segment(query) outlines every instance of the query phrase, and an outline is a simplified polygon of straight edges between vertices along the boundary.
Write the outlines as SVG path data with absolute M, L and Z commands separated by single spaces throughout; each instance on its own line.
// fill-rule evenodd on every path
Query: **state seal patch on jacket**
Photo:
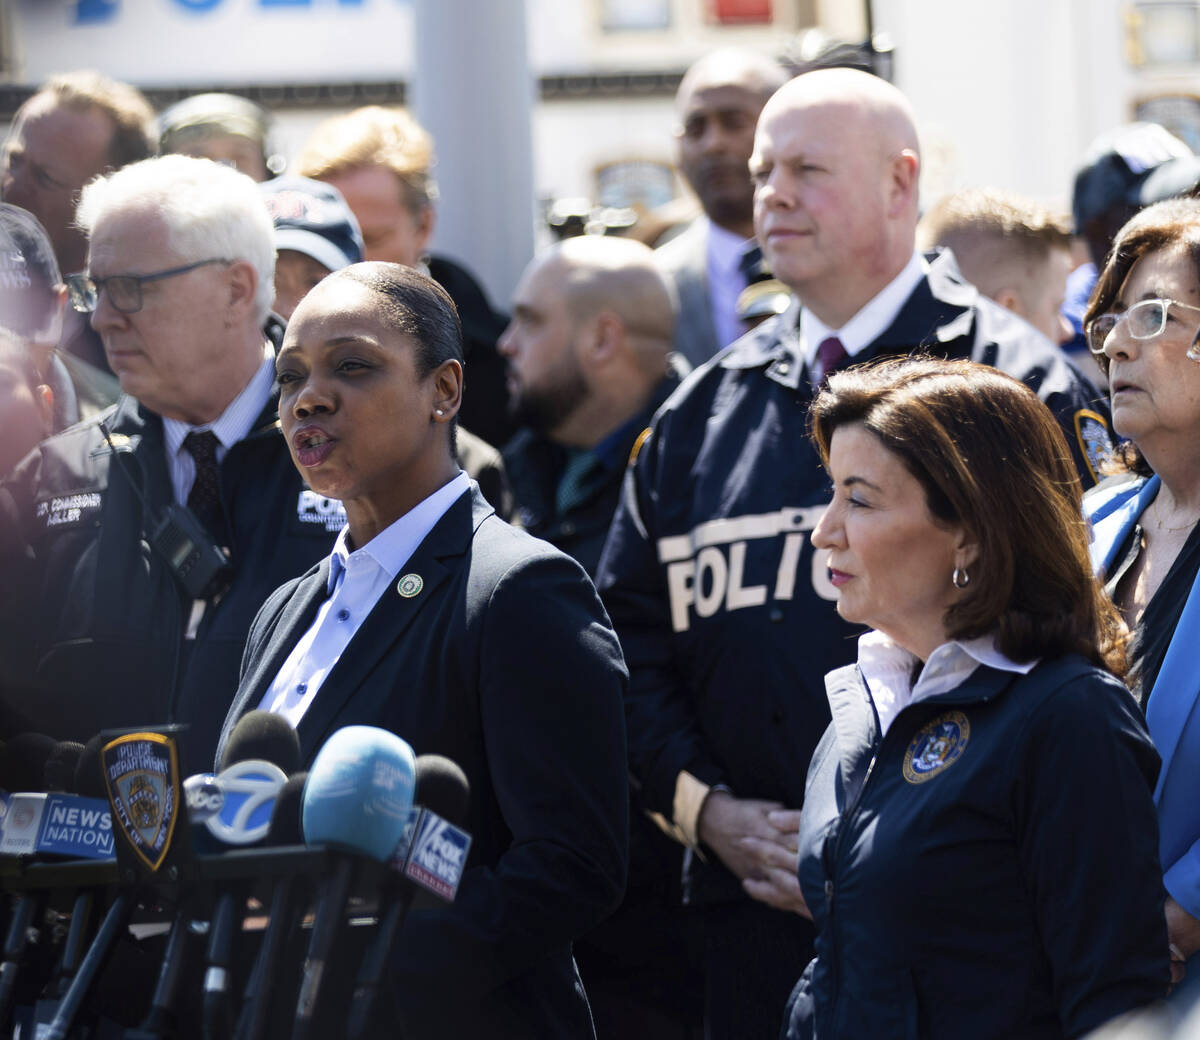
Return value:
M 970 735 L 970 723 L 961 711 L 951 711 L 937 717 L 918 731 L 907 748 L 902 767 L 905 780 L 912 784 L 924 783 L 950 767 L 961 755 L 967 745 Z

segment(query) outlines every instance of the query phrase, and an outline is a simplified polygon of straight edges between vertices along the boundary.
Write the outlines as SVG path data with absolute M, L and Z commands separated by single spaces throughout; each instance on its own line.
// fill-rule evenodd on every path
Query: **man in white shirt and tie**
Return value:
M 308 491 L 296 473 L 277 427 L 273 391 L 276 324 L 269 324 L 275 250 L 272 221 L 251 179 L 208 160 L 170 155 L 134 164 L 87 185 L 77 216 L 89 239 L 87 270 L 67 280 L 74 307 L 89 313 L 123 393 L 113 408 L 44 442 L 23 461 L 0 491 L 0 509 L 15 517 L 0 551 L 15 578 L 0 597 L 0 614 L 25 636 L 2 647 L 6 707 L 28 727 L 65 739 L 86 740 L 99 729 L 180 721 L 189 727 L 180 744 L 185 772 L 206 767 L 237 684 L 242 647 L 253 616 L 270 591 L 326 554 L 345 519 L 339 506 Z M 203 589 L 181 565 L 179 529 L 191 518 L 190 542 L 223 568 Z
M 823 676 L 854 659 L 855 630 L 836 615 L 825 560 L 808 538 L 828 499 L 828 478 L 806 436 L 806 416 L 814 391 L 832 367 L 921 350 L 989 363 L 1027 381 L 1067 428 L 1084 482 L 1091 482 L 1089 446 L 1107 439 L 1106 408 L 1098 394 L 1041 335 L 963 283 L 948 253 L 924 258 L 915 250 L 920 154 L 912 108 L 896 88 L 864 72 L 829 68 L 789 80 L 762 108 L 750 161 L 756 235 L 774 275 L 797 297 L 788 311 L 766 321 L 690 380 L 663 406 L 630 471 L 597 573 L 597 584 L 623 645 L 631 676 L 626 705 L 631 770 L 643 800 L 685 844 L 685 900 L 696 909 L 706 936 L 706 1035 L 713 1038 L 776 1035 L 788 992 L 812 954 L 812 937 L 795 875 L 796 837 L 808 760 L 830 720 Z
M 747 331 L 737 314 L 736 303 L 748 280 L 743 260 L 747 249 L 753 247 L 753 187 L 747 171 L 757 117 L 767 98 L 787 80 L 787 73 L 776 61 L 753 51 L 726 49 L 706 55 L 690 67 L 680 84 L 676 97 L 678 167 L 699 200 L 704 213 L 676 237 L 656 250 L 656 259 L 675 282 L 680 301 L 674 348 L 696 367 Z

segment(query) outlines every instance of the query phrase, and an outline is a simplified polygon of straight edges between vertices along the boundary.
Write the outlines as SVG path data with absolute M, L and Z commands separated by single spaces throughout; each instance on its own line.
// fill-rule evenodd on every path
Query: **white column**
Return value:
M 517 280 L 533 252 L 535 210 L 531 122 L 536 83 L 527 63 L 525 0 L 416 0 L 414 65 L 410 105 L 415 116 L 434 138 L 437 156 L 436 176 L 440 193 L 432 249 L 464 264 L 482 281 L 495 307 L 507 309 Z

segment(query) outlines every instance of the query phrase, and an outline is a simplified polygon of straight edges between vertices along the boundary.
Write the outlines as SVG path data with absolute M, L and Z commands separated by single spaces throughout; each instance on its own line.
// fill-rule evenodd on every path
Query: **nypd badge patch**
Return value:
M 905 780 L 912 784 L 924 783 L 950 767 L 961 755 L 970 738 L 970 724 L 965 715 L 958 711 L 950 711 L 936 718 L 918 731 L 906 750 L 903 763 L 903 773 Z
M 176 748 L 173 739 L 151 731 L 121 735 L 104 746 L 101 753 L 102 766 L 112 812 L 114 829 L 150 871 L 156 871 L 166 857 L 178 817 L 180 789 Z
M 1080 450 L 1090 470 L 1093 481 L 1099 481 L 1102 464 L 1113 449 L 1112 439 L 1107 423 L 1103 417 L 1094 411 L 1082 409 L 1074 414 L 1074 426 Z

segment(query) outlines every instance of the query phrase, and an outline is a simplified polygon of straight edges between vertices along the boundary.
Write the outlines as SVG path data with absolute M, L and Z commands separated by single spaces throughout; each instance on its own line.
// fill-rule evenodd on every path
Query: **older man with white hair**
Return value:
M 0 546 L 11 576 L 0 601 L 0 615 L 22 639 L 1 646 L 7 714 L 59 739 L 85 739 L 101 728 L 177 721 L 190 727 L 181 744 L 185 771 L 211 761 L 219 728 L 236 687 L 242 646 L 254 613 L 270 591 L 326 554 L 342 521 L 340 507 L 307 491 L 290 462 L 274 413 L 272 328 L 264 330 L 273 294 L 274 245 L 272 223 L 255 184 L 248 177 L 208 160 L 171 155 L 134 164 L 87 185 L 77 215 L 89 238 L 86 272 L 67 279 L 73 306 L 90 314 L 123 392 L 114 408 L 41 444 L 0 488 L 0 510 L 14 521 Z M 185 544 L 197 554 L 195 565 L 180 566 Z

